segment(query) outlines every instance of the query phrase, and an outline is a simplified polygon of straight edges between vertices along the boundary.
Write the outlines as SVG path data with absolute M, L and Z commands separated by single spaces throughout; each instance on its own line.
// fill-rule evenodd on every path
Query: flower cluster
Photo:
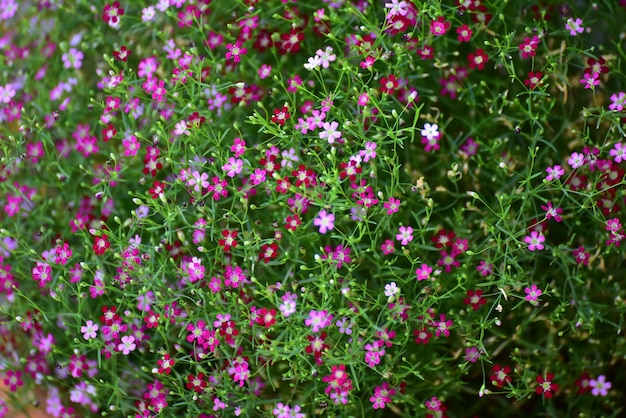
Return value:
M 36 386 L 42 409 L 55 418 L 86 416 L 258 416 L 288 418 L 317 416 L 454 416 L 473 413 L 489 416 L 564 414 L 589 415 L 615 406 L 625 379 L 611 368 L 626 356 L 620 330 L 626 306 L 622 284 L 626 171 L 624 53 L 617 43 L 625 2 L 551 5 L 544 1 L 446 0 L 442 2 L 334 0 L 248 0 L 226 3 L 204 0 L 73 2 L 3 0 L 0 9 L 2 63 L 11 70 L 0 73 L 0 380 L 11 397 L 0 401 L 0 418 L 11 414 Z

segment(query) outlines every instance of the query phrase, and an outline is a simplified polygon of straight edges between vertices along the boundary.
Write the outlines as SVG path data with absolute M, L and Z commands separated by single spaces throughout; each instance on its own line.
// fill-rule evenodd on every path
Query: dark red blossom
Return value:
M 283 106 L 282 108 L 276 108 L 272 117 L 271 120 L 275 123 L 282 126 L 291 116 L 287 107 Z
M 107 235 L 103 234 L 103 235 L 94 237 L 94 243 L 92 247 L 96 255 L 103 255 L 110 246 L 110 244 L 109 239 Z
M 475 52 L 468 55 L 468 59 L 470 68 L 475 68 L 481 71 L 484 67 L 485 63 L 487 63 L 489 58 L 488 56 L 482 48 L 478 48 Z
M 124 15 L 124 9 L 120 7 L 120 3 L 116 0 L 113 4 L 109 4 L 105 5 L 103 12 L 102 17 L 105 22 L 109 24 L 116 24 L 121 16 Z
M 536 389 L 536 393 L 539 395 L 543 394 L 544 398 L 552 398 L 554 394 L 559 388 L 558 384 L 553 383 L 554 375 L 553 373 L 550 373 L 545 376 L 541 375 L 536 376 L 536 380 L 539 385 Z
M 121 61 L 126 62 L 128 58 L 132 51 L 128 50 L 126 46 L 122 46 L 119 51 L 117 50 L 113 52 L 113 55 L 115 59 Z

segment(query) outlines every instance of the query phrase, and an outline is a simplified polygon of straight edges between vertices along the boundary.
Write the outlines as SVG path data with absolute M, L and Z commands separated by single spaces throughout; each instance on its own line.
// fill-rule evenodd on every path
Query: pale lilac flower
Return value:
M 93 321 L 89 320 L 88 320 L 85 325 L 81 327 L 81 331 L 84 335 L 83 336 L 85 340 L 90 340 L 96 338 L 99 327 L 98 325 L 93 323 Z
M 14 89 L 12 84 L 7 84 L 4 86 L 0 86 L 0 103 L 9 103 L 16 93 L 15 89 Z
M 321 60 L 319 56 L 315 55 L 316 56 L 310 57 L 308 58 L 308 62 L 304 64 L 305 69 L 309 70 L 310 71 L 317 69 L 321 64 Z
M 329 144 L 333 144 L 337 140 L 341 139 L 342 133 L 336 130 L 338 127 L 338 122 L 334 121 L 330 123 L 328 122 L 324 122 L 323 127 L 324 130 L 319 133 L 319 138 L 327 140 Z
M 240 173 L 241 173 L 243 166 L 243 160 L 239 159 L 235 159 L 234 157 L 229 157 L 228 162 L 222 166 L 222 171 L 223 169 L 230 178 L 234 177 Z
M 142 10 L 142 21 L 145 22 L 150 22 L 154 20 L 156 14 L 155 7 L 153 6 L 149 6 L 143 9 Z
M 621 162 L 626 160 L 626 147 L 621 143 L 616 143 L 610 153 L 611 156 L 614 157 L 614 161 L 617 163 L 621 163 Z
M 400 288 L 398 288 L 395 282 L 391 282 L 393 283 L 386 284 L 384 293 L 388 298 L 392 298 L 399 293 L 400 293 Z
M 609 390 L 612 386 L 611 382 L 606 381 L 606 377 L 604 375 L 600 375 L 597 379 L 591 379 L 588 385 L 592 388 L 591 392 L 593 396 L 607 396 Z
M 384 4 L 384 8 L 389 9 L 387 17 L 393 17 L 397 15 L 405 16 L 408 12 L 408 5 L 406 1 L 391 0 L 391 2 Z
M 372 159 L 376 158 L 377 154 L 376 152 L 377 144 L 373 142 L 366 142 L 365 147 L 365 149 L 359 151 L 359 155 L 362 157 L 364 162 L 368 162 L 371 158 Z
M 317 50 L 316 53 L 319 58 L 320 62 L 320 64 L 324 69 L 328 68 L 330 62 L 334 62 L 336 59 L 336 55 L 333 54 L 333 48 L 329 46 L 323 51 L 320 49 Z
M 348 318 L 344 317 L 338 321 L 337 320 L 336 325 L 339 329 L 340 333 L 349 335 L 353 333 L 352 328 L 353 324 Z
M 62 55 L 62 60 L 64 64 L 64 68 L 69 69 L 73 68 L 76 69 L 80 69 L 82 65 L 82 61 L 84 57 L 84 53 L 74 48 L 70 48 L 68 52 Z

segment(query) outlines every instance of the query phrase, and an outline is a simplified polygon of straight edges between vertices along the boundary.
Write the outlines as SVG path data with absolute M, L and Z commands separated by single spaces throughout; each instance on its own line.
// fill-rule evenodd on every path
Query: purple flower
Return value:
M 588 385 L 592 388 L 591 392 L 593 396 L 607 396 L 609 390 L 612 386 L 611 382 L 606 381 L 605 375 L 601 375 L 596 379 L 591 379 Z

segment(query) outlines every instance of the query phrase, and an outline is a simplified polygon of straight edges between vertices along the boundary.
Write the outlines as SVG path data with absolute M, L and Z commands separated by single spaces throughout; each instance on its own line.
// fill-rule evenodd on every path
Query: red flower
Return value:
M 422 327 L 421 329 L 413 331 L 413 335 L 416 337 L 414 341 L 418 344 L 428 344 L 429 340 L 432 336 L 432 333 L 428 332 L 426 327 Z
M 103 324 L 110 326 L 115 322 L 119 321 L 120 317 L 116 312 L 117 308 L 114 306 L 109 307 L 105 306 L 104 305 L 101 309 L 103 315 L 100 316 L 100 322 Z
M 277 310 L 273 309 L 262 308 L 257 311 L 257 316 L 255 322 L 259 325 L 269 328 L 276 323 L 276 311 Z
M 259 259 L 263 259 L 264 263 L 268 264 L 271 260 L 276 258 L 278 254 L 278 245 L 274 242 L 270 244 L 266 244 L 261 247 L 261 251 L 259 255 Z
M 503 366 L 497 364 L 492 367 L 493 374 L 489 377 L 493 385 L 499 387 L 503 387 L 511 382 L 511 378 L 509 374 L 510 374 L 511 370 L 509 366 Z
M 356 181 L 356 176 L 362 173 L 362 167 L 358 166 L 357 161 L 352 160 L 348 163 L 344 162 L 340 163 L 341 170 L 339 175 L 342 180 L 348 177 L 351 182 Z
M 158 360 L 158 365 L 159 367 L 158 372 L 162 374 L 164 373 L 168 375 L 171 371 L 171 367 L 175 366 L 176 360 L 171 358 L 169 354 L 164 354 L 162 358 Z
M 530 72 L 528 73 L 528 77 L 524 82 L 526 86 L 528 86 L 531 90 L 538 86 L 541 82 L 542 75 L 541 72 Z
M 158 181 L 154 181 L 153 185 L 154 186 L 149 189 L 149 194 L 150 192 L 152 199 L 157 199 L 160 195 L 164 193 L 165 189 L 165 184 L 157 180 Z
M 146 175 L 150 174 L 153 177 L 157 176 L 156 175 L 158 170 L 162 169 L 162 164 L 159 160 L 146 158 L 144 160 L 144 169 L 141 171 Z
M 541 375 L 537 376 L 536 381 L 540 384 L 536 389 L 536 394 L 543 394 L 547 398 L 552 398 L 554 393 L 559 389 L 559 385 L 552 382 L 555 374 L 549 373 L 545 377 Z
M 226 230 L 222 231 L 222 235 L 224 238 L 218 241 L 218 244 L 223 247 L 225 252 L 230 252 L 231 248 L 235 248 L 238 244 L 236 240 L 239 231 L 233 230 L 232 231 Z
M 126 46 L 122 46 L 119 51 L 115 51 L 114 50 L 113 55 L 115 59 L 121 61 L 126 62 L 128 57 L 131 53 L 132 52 L 131 50 L 127 50 Z
M 291 216 L 287 216 L 285 220 L 285 224 L 286 224 L 285 228 L 290 231 L 295 232 L 295 231 L 301 223 L 301 221 L 298 215 L 299 214 L 295 214 Z
M 108 126 L 102 129 L 102 133 L 103 139 L 104 142 L 108 142 L 111 139 L 118 133 L 112 124 L 109 124 Z
M 304 39 L 304 34 L 295 30 L 296 29 L 291 29 L 290 33 L 281 35 L 280 52 L 283 54 L 290 54 L 300 51 L 301 44 Z
M 108 236 L 106 235 L 100 235 L 102 236 L 98 236 L 94 237 L 94 243 L 92 247 L 96 255 L 103 255 L 110 246 L 110 242 L 108 240 Z
M 124 15 L 124 9 L 120 7 L 120 3 L 116 1 L 111 5 L 107 4 L 104 8 L 102 17 L 105 23 L 114 24 L 118 22 L 120 16 Z
M 464 300 L 465 305 L 471 305 L 473 310 L 477 310 L 486 303 L 486 299 L 482 297 L 482 290 L 470 290 L 467 292 L 467 296 Z
M 284 194 L 288 192 L 289 188 L 291 185 L 289 181 L 289 179 L 285 178 L 283 179 L 278 179 L 277 181 L 277 185 L 275 189 L 278 193 Z
M 399 84 L 397 79 L 394 75 L 390 75 L 387 77 L 382 77 L 380 80 L 380 90 L 382 93 L 386 93 L 391 94 L 398 88 Z
M 204 116 L 199 116 L 198 112 L 194 112 L 188 119 L 187 126 L 190 128 L 198 128 L 204 123 L 206 119 Z
M 583 394 L 591 391 L 590 382 L 590 377 L 587 372 L 585 372 L 575 381 L 574 385 L 579 388 L 578 389 L 578 394 Z
M 323 363 L 321 359 L 323 352 L 329 348 L 329 345 L 324 343 L 324 339 L 326 338 L 327 334 L 323 332 L 319 335 L 312 335 L 306 336 L 310 344 L 305 348 L 306 353 L 313 354 L 317 364 L 322 365 Z
M 599 57 L 599 59 L 597 60 L 593 58 L 588 58 L 587 63 L 590 67 L 585 69 L 585 73 L 593 74 L 608 73 L 609 69 L 606 65 L 606 61 L 603 57 Z
M 290 118 L 291 114 L 289 112 L 287 107 L 285 106 L 284 106 L 280 109 L 276 108 L 274 111 L 274 115 L 271 117 L 272 122 L 276 123 L 281 126 L 285 124 L 286 120 Z
M 159 319 L 160 315 L 156 313 L 152 310 L 150 310 L 148 314 L 144 317 L 144 322 L 146 322 L 147 329 L 148 328 L 157 328 L 159 324 Z
M 468 55 L 469 64 L 470 68 L 476 68 L 481 71 L 484 67 L 484 63 L 488 62 L 488 56 L 482 48 L 478 48 L 475 52 Z
M 455 233 L 451 231 L 449 232 L 444 229 L 440 229 L 437 233 L 431 240 L 435 245 L 436 249 L 441 249 L 445 247 L 450 247 L 452 244 L 452 240 L 456 237 Z
M 207 386 L 207 381 L 203 378 L 205 377 L 204 373 L 200 373 L 196 376 L 189 374 L 187 378 L 188 382 L 186 386 L 189 390 L 193 389 L 196 393 L 202 393 Z
M 297 170 L 292 171 L 292 175 L 296 180 L 295 186 L 298 187 L 304 184 L 305 187 L 314 186 L 317 184 L 316 177 L 315 173 L 311 169 L 307 169 L 303 164 L 300 164 Z

